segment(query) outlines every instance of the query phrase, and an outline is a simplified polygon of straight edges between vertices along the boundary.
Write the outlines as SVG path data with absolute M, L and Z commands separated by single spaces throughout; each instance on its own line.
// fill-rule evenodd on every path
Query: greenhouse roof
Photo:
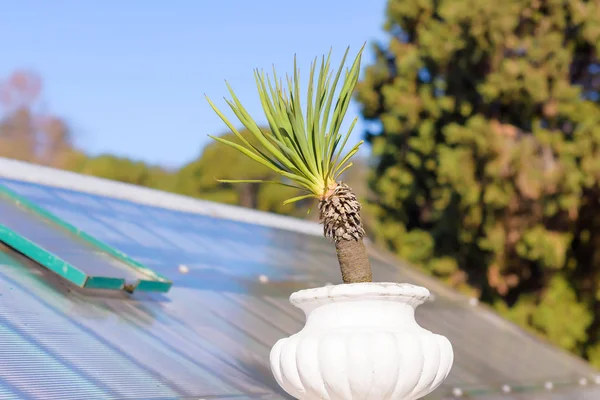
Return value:
M 208 202 L 0 158 L 0 186 L 98 240 L 173 284 L 166 291 L 136 290 L 132 293 L 81 286 L 67 276 L 47 268 L 48 260 L 39 257 L 36 261 L 0 243 L 0 399 L 252 399 L 287 398 L 273 379 L 268 364 L 269 349 L 279 339 L 301 330 L 305 316 L 289 304 L 288 297 L 295 290 L 340 282 L 334 249 L 322 236 L 319 224 Z M 417 321 L 424 327 L 448 337 L 455 348 L 455 365 L 449 377 L 429 398 L 518 399 L 600 399 L 600 381 L 589 364 L 534 337 L 484 307 L 448 289 L 432 279 L 376 250 L 371 250 L 375 281 L 408 282 L 429 287 L 435 300 L 417 309 Z M 85 249 L 67 246 L 68 239 L 55 240 L 55 236 L 39 228 L 33 241 L 73 259 L 72 266 L 82 265 L 86 276 L 98 272 L 80 260 Z M 17 211 L 0 207 L 0 225 L 11 223 L 14 230 L 33 235 L 36 230 L 27 230 Z

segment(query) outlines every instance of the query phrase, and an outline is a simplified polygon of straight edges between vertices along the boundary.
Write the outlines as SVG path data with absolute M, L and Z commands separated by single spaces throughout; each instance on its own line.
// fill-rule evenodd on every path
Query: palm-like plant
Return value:
M 360 215 L 360 204 L 348 185 L 337 180 L 342 173 L 352 166 L 351 157 L 356 154 L 362 141 L 345 154 L 344 148 L 357 119 L 353 121 L 348 131 L 344 134 L 340 133 L 341 126 L 359 77 L 361 57 L 364 45 L 357 55 L 350 69 L 343 71 L 348 53 L 347 49 L 335 76 L 330 70 L 330 55 L 322 58 L 318 75 L 315 80 L 316 59 L 311 63 L 306 110 L 302 110 L 301 103 L 299 71 L 294 57 L 294 75 L 287 77 L 287 91 L 274 70 L 272 80 L 263 71 L 255 70 L 255 78 L 262 106 L 270 127 L 270 132 L 262 131 L 240 102 L 231 87 L 227 85 L 233 100 L 225 100 L 239 120 L 252 134 L 260 145 L 251 144 L 207 97 L 210 105 L 238 139 L 238 143 L 219 137 L 212 138 L 237 150 L 281 175 L 284 180 L 278 181 L 244 180 L 220 180 L 229 183 L 271 183 L 294 187 L 307 194 L 289 199 L 284 203 L 290 203 L 311 197 L 319 199 L 320 220 L 324 225 L 324 236 L 335 243 L 337 254 L 344 283 L 371 282 L 372 278 L 371 269 L 363 239 L 365 234 Z M 341 78 L 342 84 L 338 94 L 337 89 Z

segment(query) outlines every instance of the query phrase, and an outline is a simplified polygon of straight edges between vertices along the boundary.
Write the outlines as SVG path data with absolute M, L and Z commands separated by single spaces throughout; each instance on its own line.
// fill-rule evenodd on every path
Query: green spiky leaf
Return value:
M 362 142 L 353 147 L 348 153 L 342 153 L 355 124 L 355 119 L 345 134 L 340 133 L 340 129 L 358 80 L 363 46 L 357 54 L 350 69 L 343 72 L 349 49 L 347 49 L 334 77 L 330 71 L 330 63 L 331 53 L 322 59 L 318 74 L 315 80 L 316 59 L 311 63 L 306 111 L 301 108 L 300 73 L 294 56 L 294 73 L 287 77 L 287 90 L 279 80 L 274 69 L 272 79 L 262 71 L 255 70 L 255 79 L 261 104 L 271 132 L 264 132 L 245 109 L 231 87 L 227 84 L 232 100 L 227 103 L 240 122 L 250 131 L 260 145 L 260 149 L 245 140 L 240 144 L 218 138 L 214 139 L 241 152 L 255 161 L 264 165 L 292 181 L 293 185 L 283 184 L 311 193 L 287 200 L 285 204 L 312 197 L 320 198 L 335 183 L 335 179 L 353 164 L 348 161 L 357 151 Z M 237 137 L 241 136 L 234 126 L 214 104 L 207 98 L 211 107 Z M 221 181 L 231 183 L 249 183 L 249 179 Z M 339 80 L 343 81 L 340 88 L 337 92 Z M 279 183 L 273 181 L 263 183 Z
M 302 200 L 309 198 L 314 198 L 318 196 L 314 194 L 307 194 L 309 195 L 304 195 L 292 198 L 284 201 L 283 204 L 285 205 L 289 204 Z

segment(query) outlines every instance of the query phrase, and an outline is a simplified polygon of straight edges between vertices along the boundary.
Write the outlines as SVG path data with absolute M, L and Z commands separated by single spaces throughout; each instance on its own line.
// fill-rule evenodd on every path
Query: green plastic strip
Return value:
M 0 200 L 9 202 L 20 209 L 30 213 L 43 220 L 53 228 L 74 236 L 92 251 L 100 253 L 101 256 L 108 257 L 106 264 L 110 265 L 109 259 L 132 269 L 132 272 L 141 276 L 132 283 L 126 281 L 124 277 L 102 276 L 92 276 L 85 272 L 85 266 L 78 267 L 66 261 L 41 244 L 27 238 L 4 220 L 8 216 L 0 214 L 0 240 L 40 264 L 80 287 L 100 289 L 154 292 L 168 292 L 172 286 L 172 282 L 159 274 L 121 252 L 104 243 L 63 220 L 46 210 L 0 184 Z

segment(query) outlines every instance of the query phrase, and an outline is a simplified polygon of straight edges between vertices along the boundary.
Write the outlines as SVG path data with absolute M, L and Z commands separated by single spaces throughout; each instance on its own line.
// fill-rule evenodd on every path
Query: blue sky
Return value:
M 242 0 L 207 1 L 203 0 L 113 0 L 93 1 L 71 0 L 3 1 L 0 28 L 0 80 L 19 67 L 40 73 L 44 82 L 43 102 L 51 112 L 66 119 L 72 127 L 79 146 L 91 154 L 112 153 L 173 167 L 195 158 L 210 139 L 205 135 L 223 133 L 227 129 L 205 101 L 205 92 L 222 110 L 226 105 L 222 98 L 227 94 L 224 79 L 228 80 L 251 114 L 264 121 L 254 84 L 253 68 L 269 69 L 274 64 L 279 74 L 291 71 L 295 52 L 306 83 L 309 62 L 316 56 L 326 53 L 333 47 L 333 65 L 339 61 L 347 46 L 351 46 L 351 56 L 365 43 L 385 38 L 383 31 L 385 0 L 307 0 L 292 2 L 277 0 L 246 1 Z M 362 138 L 362 125 L 359 121 L 352 137 L 353 144 Z M 359 113 L 356 104 L 348 113 L 346 125 Z M 363 61 L 363 67 L 373 59 L 368 48 Z

